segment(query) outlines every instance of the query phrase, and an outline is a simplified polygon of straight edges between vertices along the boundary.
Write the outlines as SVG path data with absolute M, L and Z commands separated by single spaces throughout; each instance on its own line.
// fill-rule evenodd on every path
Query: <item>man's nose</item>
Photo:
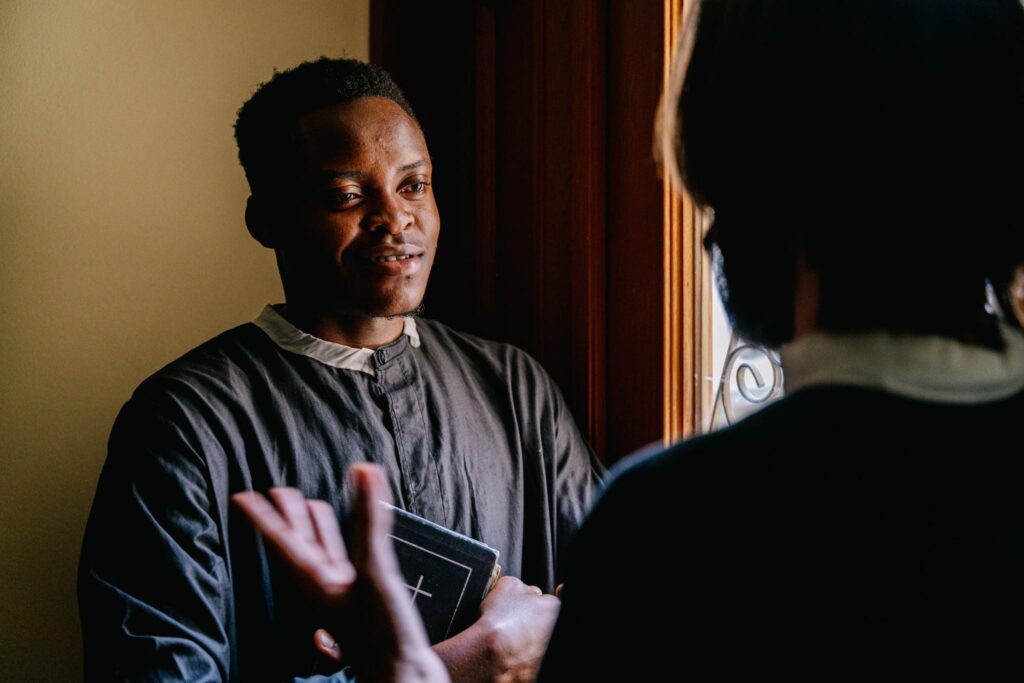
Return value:
M 374 210 L 366 215 L 364 222 L 364 227 L 372 232 L 383 230 L 396 235 L 410 227 L 414 221 L 413 213 L 407 211 L 398 197 L 389 193 L 379 197 L 375 203 Z

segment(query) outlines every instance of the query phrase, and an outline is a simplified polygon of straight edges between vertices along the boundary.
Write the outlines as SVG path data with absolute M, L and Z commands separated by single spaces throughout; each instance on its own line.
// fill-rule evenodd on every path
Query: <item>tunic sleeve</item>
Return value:
M 238 681 L 231 575 L 226 558 L 222 508 L 215 499 L 206 462 L 210 445 L 196 435 L 186 414 L 168 398 L 158 406 L 136 396 L 124 407 L 115 424 L 86 531 L 79 568 L 78 591 L 84 638 L 86 681 Z M 340 675 L 293 680 L 345 681 L 349 678 Z
M 562 559 L 567 556 L 569 543 L 584 519 L 601 489 L 606 471 L 580 432 L 561 394 L 552 381 L 554 416 L 555 420 L 554 489 L 556 550 L 559 575 L 556 581 L 560 581 Z
M 223 538 L 213 517 L 203 457 L 182 427 L 134 397 L 119 414 L 110 439 L 108 454 L 87 527 L 79 570 L 79 597 L 84 639 L 87 680 L 171 680 L 220 681 L 230 679 L 231 639 L 229 574 L 223 557 Z

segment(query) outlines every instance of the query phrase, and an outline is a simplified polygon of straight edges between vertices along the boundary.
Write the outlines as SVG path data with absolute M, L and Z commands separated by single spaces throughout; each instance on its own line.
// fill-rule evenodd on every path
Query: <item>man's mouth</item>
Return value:
M 401 276 L 408 277 L 417 273 L 422 268 L 425 252 L 420 248 L 408 245 L 400 247 L 375 248 L 365 256 L 372 272 L 385 277 Z

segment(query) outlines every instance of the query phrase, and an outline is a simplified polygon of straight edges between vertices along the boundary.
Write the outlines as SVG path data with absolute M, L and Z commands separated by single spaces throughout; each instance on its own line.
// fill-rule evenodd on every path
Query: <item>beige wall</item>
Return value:
M 72 680 L 81 678 L 81 650 L 74 583 L 80 539 L 105 451 L 106 436 L 118 409 L 142 378 L 215 333 L 256 316 L 263 303 L 282 298 L 271 252 L 263 251 L 246 233 L 241 215 L 247 193 L 231 135 L 235 111 L 259 82 L 278 69 L 321 54 L 368 56 L 368 0 L 250 1 L 64 0 L 4 2 L 0 2 L 0 337 L 0 680 Z

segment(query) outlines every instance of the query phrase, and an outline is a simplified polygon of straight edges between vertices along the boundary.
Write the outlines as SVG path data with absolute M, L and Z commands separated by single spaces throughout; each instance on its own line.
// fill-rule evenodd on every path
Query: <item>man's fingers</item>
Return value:
M 330 561 L 334 563 L 348 563 L 348 556 L 345 548 L 337 518 L 332 507 L 326 502 L 319 500 L 307 500 L 306 504 L 313 524 L 317 539 Z
M 393 503 L 392 496 L 385 472 L 380 466 L 368 463 L 360 463 L 352 466 L 351 471 L 357 480 L 357 494 L 363 493 L 373 501 L 382 501 L 389 504 Z
M 316 537 L 304 496 L 298 489 L 289 487 L 270 488 L 269 495 L 281 513 L 292 527 L 302 538 L 311 542 L 315 541 Z
M 391 510 L 380 502 L 391 500 L 390 493 L 383 470 L 377 466 L 364 463 L 350 467 L 349 475 L 354 496 L 352 515 L 354 542 L 353 555 L 359 571 L 364 571 L 369 565 L 383 561 L 389 565 L 388 551 L 393 555 L 387 537 L 391 530 L 393 522 Z
M 387 625 L 394 630 L 394 639 L 401 652 L 422 654 L 429 651 L 429 642 L 418 614 L 411 601 L 389 538 L 392 522 L 392 512 L 380 502 L 391 499 L 386 478 L 379 466 L 359 465 L 350 469 L 349 478 L 354 499 L 352 507 L 353 541 L 350 547 L 355 565 L 348 561 L 334 510 L 327 504 L 317 501 L 306 501 L 297 489 L 273 489 L 270 495 L 276 507 L 258 493 L 241 493 L 233 498 L 268 542 L 297 573 L 302 586 L 313 593 L 314 603 L 325 608 L 325 614 L 343 614 L 354 603 L 349 598 L 353 590 L 362 590 L 365 600 L 355 601 L 371 611 L 366 617 Z M 318 631 L 314 637 L 314 645 L 319 652 L 335 661 L 341 656 L 331 634 Z M 356 581 L 356 569 L 364 580 Z
M 291 528 L 288 522 L 280 515 L 275 507 L 261 494 L 249 491 L 232 495 L 232 500 L 243 512 L 260 532 L 266 535 L 283 533 Z
M 327 631 L 323 629 L 318 629 L 314 635 L 314 645 L 316 650 L 322 655 L 337 665 L 342 663 L 342 653 L 337 643 L 331 634 Z
M 391 501 L 390 491 L 384 471 L 378 466 L 370 464 L 360 464 L 351 467 L 349 473 L 355 494 L 353 513 L 354 533 L 358 540 L 352 550 L 358 572 L 371 578 L 371 582 L 379 593 L 379 598 L 393 625 L 400 648 L 412 651 L 429 649 L 429 641 L 419 615 L 412 603 L 398 564 L 393 545 L 388 537 L 393 525 L 393 515 L 391 508 L 381 503 Z
M 244 492 L 233 495 L 232 500 L 240 508 L 275 551 L 282 555 L 298 570 L 306 571 L 318 569 L 319 559 L 316 547 L 297 533 L 291 523 L 261 494 L 254 492 Z

